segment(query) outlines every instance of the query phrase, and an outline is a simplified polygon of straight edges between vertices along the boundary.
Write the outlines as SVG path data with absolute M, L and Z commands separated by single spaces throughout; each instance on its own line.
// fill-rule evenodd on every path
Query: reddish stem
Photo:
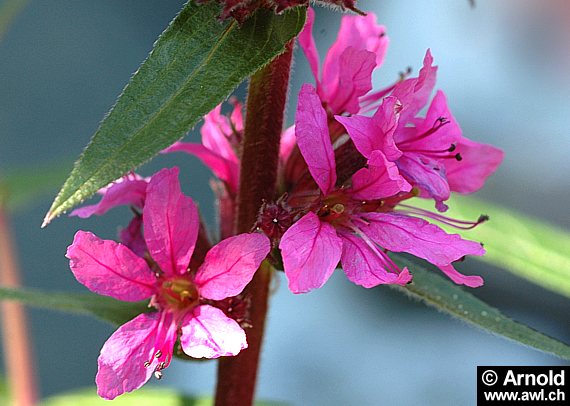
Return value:
M 259 210 L 264 200 L 272 200 L 275 194 L 280 138 L 282 130 L 292 58 L 293 41 L 287 44 L 285 52 L 258 72 L 251 78 L 248 97 L 243 150 L 240 173 L 240 186 L 238 196 L 237 232 L 241 233 L 251 231 L 255 224 Z M 244 291 L 246 295 L 251 295 L 250 319 L 253 327 L 247 331 L 248 348 L 235 357 L 222 358 L 219 362 L 216 395 L 216 406 L 248 406 L 253 404 L 258 367 L 267 309 L 269 285 L 271 277 L 271 267 L 264 262 Z
M 6 359 L 8 382 L 14 405 L 23 406 L 30 406 L 37 403 L 37 388 L 33 357 L 27 326 L 26 314 L 24 308 L 21 304 L 13 302 L 5 302 L 1 304 L 2 314 L 3 345 Z M 7 215 L 0 201 L 0 284 L 5 287 L 17 287 L 21 285 L 19 269 Z

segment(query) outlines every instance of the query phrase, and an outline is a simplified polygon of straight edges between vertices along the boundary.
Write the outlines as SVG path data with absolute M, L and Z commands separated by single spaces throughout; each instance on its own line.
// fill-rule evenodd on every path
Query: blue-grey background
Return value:
M 376 12 L 392 40 L 385 64 L 376 78 L 377 85 L 390 83 L 408 66 L 419 69 L 425 50 L 430 46 L 439 67 L 438 87 L 446 91 L 453 111 L 467 136 L 502 147 L 507 152 L 504 164 L 480 196 L 546 220 L 566 229 L 570 228 L 570 131 L 570 45 L 563 34 L 570 17 L 554 6 L 563 2 L 546 2 L 552 9 L 539 0 L 507 1 L 478 0 L 476 10 L 470 9 L 467 1 L 453 0 L 361 0 L 360 8 Z M 325 287 L 309 295 L 292 296 L 282 278 L 275 285 L 259 383 L 259 397 L 304 405 L 339 405 L 416 404 L 450 405 L 475 403 L 476 365 L 560 364 L 559 360 L 471 328 L 401 296 L 387 288 L 367 290 L 349 284 L 339 272 Z M 0 42 L 0 171 L 76 158 L 110 106 L 151 48 L 154 40 L 181 7 L 184 1 L 118 0 L 37 1 L 29 3 Z M 31 326 L 43 397 L 93 383 L 98 351 L 113 329 L 93 319 L 43 311 L 31 310 Z M 64 252 L 77 228 L 88 229 L 103 237 L 114 238 L 118 226 L 128 223 L 128 209 L 116 209 L 103 218 L 84 220 L 61 218 L 42 231 L 38 226 L 51 201 L 47 197 L 13 218 L 25 285 L 44 289 L 85 291 L 70 274 Z M 470 271 L 482 273 L 487 285 L 474 292 L 508 314 L 570 343 L 569 301 L 500 270 L 470 262 Z M 200 203 L 205 215 L 213 225 L 212 196 L 208 188 L 209 172 L 193 159 L 182 155 L 158 158 L 141 170 L 146 175 L 163 166 L 181 165 L 184 189 Z M 173 362 L 160 385 L 200 394 L 212 393 L 216 362 L 198 363 Z M 315 33 L 322 54 L 335 37 L 340 15 L 320 8 Z M 293 96 L 303 81 L 312 81 L 302 55 L 298 53 L 292 87 Z

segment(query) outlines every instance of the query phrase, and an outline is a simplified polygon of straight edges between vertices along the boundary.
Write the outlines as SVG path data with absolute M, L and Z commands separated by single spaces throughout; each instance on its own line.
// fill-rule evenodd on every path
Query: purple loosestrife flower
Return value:
M 410 196 L 411 185 L 400 175 L 395 163 L 389 161 L 381 150 L 376 150 L 369 156 L 367 167 L 361 168 L 346 182 L 338 184 L 334 150 L 330 138 L 327 116 L 316 89 L 307 83 L 300 90 L 295 126 L 298 146 L 318 189 L 312 190 L 303 185 L 289 194 L 288 205 L 301 216 L 284 234 L 279 245 L 290 290 L 295 293 L 303 293 L 322 286 L 328 279 L 340 261 L 349 280 L 366 288 L 388 283 L 405 284 L 412 280 L 408 269 L 399 269 L 389 257 L 387 251 L 409 253 L 431 262 L 457 283 L 474 287 L 483 284 L 479 276 L 465 276 L 458 273 L 451 264 L 467 255 L 483 255 L 485 251 L 479 243 L 463 240 L 459 235 L 446 233 L 438 227 L 422 219 L 393 211 L 399 201 Z M 395 105 L 395 99 L 386 99 L 385 104 Z
M 390 97 L 396 98 L 398 106 L 395 110 L 393 104 L 384 102 L 378 109 L 373 117 L 361 116 L 336 116 L 337 121 L 343 124 L 358 150 L 367 158 L 376 150 L 382 150 L 391 161 L 396 162 L 399 170 L 408 181 L 418 188 L 421 197 L 434 198 L 438 211 L 444 211 L 448 208 L 443 202 L 450 197 L 450 192 L 471 193 L 480 189 L 488 177 L 497 169 L 503 158 L 503 151 L 490 145 L 477 143 L 462 136 L 462 131 L 448 108 L 445 93 L 438 91 L 432 101 L 425 117 L 416 117 L 427 103 L 435 85 L 437 68 L 432 66 L 433 60 L 429 49 L 418 77 L 405 80 L 395 86 Z
M 187 355 L 197 358 L 212 358 L 235 355 L 247 346 L 246 335 L 238 323 L 211 303 L 238 295 L 249 282 L 270 248 L 268 238 L 261 234 L 241 234 L 224 240 L 209 250 L 202 265 L 197 269 L 188 269 L 195 248 L 199 226 L 198 211 L 192 200 L 181 193 L 178 181 L 178 168 L 162 170 L 152 177 L 147 186 L 143 212 L 144 236 L 148 253 L 141 258 L 123 244 L 101 239 L 88 232 L 78 231 L 67 253 L 71 269 L 78 281 L 94 292 L 125 301 L 137 301 L 148 299 L 157 312 L 141 314 L 120 327 L 106 342 L 99 357 L 96 381 L 99 395 L 109 400 L 140 387 L 154 374 L 160 378 L 161 372 L 171 362 L 176 341 L 180 340 L 181 348 Z

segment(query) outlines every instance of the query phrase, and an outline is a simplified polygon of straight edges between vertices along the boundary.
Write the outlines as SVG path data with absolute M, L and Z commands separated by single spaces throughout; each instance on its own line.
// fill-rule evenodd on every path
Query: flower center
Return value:
M 198 304 L 199 298 L 198 290 L 191 280 L 187 277 L 181 276 L 178 276 L 167 279 L 161 280 L 159 278 L 159 292 L 156 299 L 159 305 L 164 308 L 168 308 L 174 310 L 180 310 L 190 308 L 195 306 Z

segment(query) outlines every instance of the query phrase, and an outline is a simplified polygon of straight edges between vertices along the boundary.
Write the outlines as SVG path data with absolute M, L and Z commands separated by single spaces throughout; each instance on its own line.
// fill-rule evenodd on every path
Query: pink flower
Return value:
M 389 161 L 381 149 L 373 150 L 368 158 L 367 167 L 359 169 L 348 181 L 339 185 L 334 150 L 331 143 L 326 114 L 316 90 L 311 85 L 305 84 L 300 91 L 295 124 L 298 147 L 306 161 L 308 169 L 320 191 L 304 187 L 296 187 L 289 195 L 288 204 L 302 216 L 284 234 L 279 245 L 290 290 L 295 293 L 302 293 L 321 287 L 328 279 L 340 261 L 348 279 L 367 288 L 388 283 L 403 284 L 410 282 L 411 276 L 407 268 L 399 269 L 385 251 L 410 253 L 436 265 L 455 282 L 473 287 L 482 285 L 482 279 L 477 276 L 463 276 L 454 269 L 452 262 L 459 260 L 466 255 L 483 255 L 485 251 L 478 243 L 464 240 L 458 235 L 445 233 L 442 229 L 424 220 L 395 210 L 399 201 L 409 196 L 411 186 L 399 173 L 395 164 Z M 389 99 L 386 104 L 394 102 Z
M 238 295 L 252 278 L 256 270 L 269 251 L 270 245 L 266 236 L 259 234 L 241 234 L 222 241 L 211 249 L 199 269 L 188 269 L 196 243 L 199 225 L 199 215 L 192 199 L 182 195 L 178 181 L 178 168 L 162 170 L 152 177 L 146 189 L 146 199 L 143 210 L 144 234 L 148 253 L 144 258 L 137 255 L 124 245 L 110 240 L 102 240 L 88 232 L 78 231 L 67 253 L 71 269 L 78 281 L 94 292 L 125 301 L 138 301 L 151 298 L 151 303 L 158 311 L 139 315 L 120 327 L 106 342 L 99 357 L 96 381 L 99 395 L 109 400 L 140 387 L 154 374 L 159 378 L 172 359 L 175 342 L 179 338 L 182 349 L 187 355 L 197 358 L 212 358 L 235 355 L 247 346 L 246 335 L 238 323 L 225 315 L 223 311 L 210 304 L 216 301 Z
M 433 59 L 428 49 L 424 61 L 424 65 L 418 77 L 407 79 L 396 85 L 390 97 L 386 98 L 373 117 L 361 116 L 336 116 L 337 121 L 343 124 L 358 150 L 367 158 L 374 150 L 381 150 L 392 161 L 396 163 L 401 174 L 415 187 L 420 191 L 420 196 L 434 198 L 438 211 L 444 211 L 448 208 L 443 202 L 450 197 L 450 192 L 471 193 L 481 188 L 488 177 L 497 169 L 503 158 L 503 152 L 497 148 L 489 145 L 476 143 L 462 136 L 462 131 L 448 108 L 446 98 L 442 91 L 438 91 L 432 101 L 425 117 L 416 117 L 427 103 L 435 85 L 437 68 L 432 65 Z
M 382 64 L 389 42 L 388 38 L 385 34 L 385 27 L 377 24 L 375 13 L 369 13 L 365 16 L 343 16 L 338 36 L 336 41 L 327 53 L 323 66 L 322 75 L 319 71 L 320 60 L 312 33 L 314 18 L 314 11 L 309 8 L 305 27 L 299 36 L 299 41 L 309 63 L 317 84 L 317 92 L 325 108 L 333 114 L 349 113 L 354 114 L 361 110 L 360 99 L 372 89 L 372 83 L 371 79 L 373 70 Z

